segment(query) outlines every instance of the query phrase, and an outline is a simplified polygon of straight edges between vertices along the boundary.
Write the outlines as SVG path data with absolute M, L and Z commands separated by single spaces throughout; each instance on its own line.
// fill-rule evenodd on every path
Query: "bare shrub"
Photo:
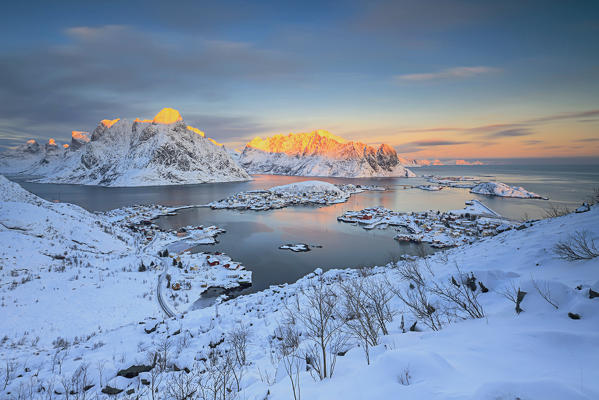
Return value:
M 599 256 L 599 250 L 596 245 L 594 239 L 591 238 L 589 231 L 577 231 L 572 234 L 566 240 L 558 242 L 554 247 L 554 251 L 558 257 L 568 261 L 585 260 L 592 259 Z
M 524 298 L 527 293 L 528 292 L 522 291 L 512 281 L 509 286 L 507 286 L 501 291 L 499 293 L 509 300 L 515 304 L 515 310 L 517 314 L 521 313 L 523 310 L 520 305 Z
M 462 319 L 471 319 L 484 318 L 485 314 L 482 305 L 478 302 L 478 297 L 481 292 L 477 290 L 476 279 L 473 274 L 465 278 L 457 264 L 456 265 L 458 281 L 452 276 L 450 283 L 441 284 L 434 281 L 431 285 L 431 292 L 435 294 L 444 301 L 447 313 L 449 313 L 453 316 Z
M 365 295 L 369 303 L 371 312 L 373 313 L 383 335 L 388 335 L 389 333 L 387 326 L 387 323 L 391 323 L 397 312 L 396 310 L 392 310 L 389 304 L 394 295 L 390 290 L 388 282 L 384 279 L 375 277 L 367 281 L 365 285 L 364 284 Z
M 341 312 L 341 317 L 345 322 L 344 329 L 348 332 L 350 336 L 356 339 L 361 343 L 365 353 L 367 364 L 370 364 L 369 347 L 378 345 L 380 328 L 374 315 L 370 311 L 370 305 L 366 297 L 362 277 L 342 284 L 341 289 L 344 298 Z
M 409 386 L 411 383 L 412 378 L 408 367 L 406 367 L 401 373 L 398 378 L 398 380 L 400 384 L 405 386 Z
M 87 388 L 90 383 L 88 379 L 88 364 L 83 363 L 78 367 L 69 379 L 63 379 L 62 383 L 66 394 L 68 399 L 68 393 L 74 393 L 76 400 L 85 400 L 86 396 L 85 388 Z M 67 386 L 71 388 L 67 391 Z
M 559 309 L 559 304 L 551 297 L 551 293 L 546 282 L 543 288 L 541 288 L 539 283 L 535 280 L 531 278 L 533 286 L 537 291 L 541 297 L 556 309 Z
M 240 324 L 229 333 L 228 338 L 231 348 L 234 352 L 237 363 L 241 366 L 247 365 L 247 349 L 249 337 L 250 332 L 248 327 L 242 324 Z
M 433 305 L 430 296 L 430 291 L 425 276 L 416 261 L 404 261 L 398 268 L 402 280 L 409 282 L 409 289 L 403 290 L 394 286 L 389 284 L 391 291 L 404 303 L 415 318 L 420 321 L 433 330 L 437 331 L 441 329 L 443 325 L 440 313 L 437 306 Z
M 278 363 L 282 363 L 290 383 L 294 400 L 301 400 L 301 395 L 300 374 L 305 361 L 298 353 L 298 349 L 300 345 L 300 334 L 296 327 L 291 322 L 283 325 L 279 325 L 274 332 L 274 338 L 271 347 L 273 348 L 275 358 Z
M 342 307 L 340 311 L 341 317 L 345 322 L 345 330 L 353 337 L 362 343 L 368 365 L 370 361 L 369 352 L 369 348 L 379 344 L 379 334 L 388 335 L 387 323 L 391 322 L 395 313 L 391 310 L 389 303 L 393 296 L 387 283 L 383 280 L 373 277 L 369 279 L 359 278 L 340 284 L 341 292 L 343 296 Z
M 303 329 L 309 343 L 307 354 L 307 363 L 311 368 L 310 373 L 314 372 L 319 379 L 324 379 L 333 375 L 337 355 L 345 344 L 346 338 L 342 331 L 343 321 L 336 317 L 338 313 L 336 308 L 337 296 L 325 282 L 322 276 L 318 276 L 310 281 L 309 288 L 300 290 L 306 303 L 300 305 L 299 300 L 296 309 L 288 308 L 289 314 L 289 320 L 293 321 L 297 320 Z
M 7 359 L 4 366 L 3 373 L 3 390 L 5 390 L 8 385 L 14 378 L 17 366 L 17 363 L 13 361 L 10 361 Z
M 485 314 L 482 306 L 479 302 L 478 298 L 484 286 L 479 290 L 476 284 L 476 279 L 473 274 L 469 276 L 462 273 L 458 265 L 456 264 L 457 275 L 458 279 L 452 276 L 449 282 L 443 283 L 435 280 L 432 272 L 427 265 L 427 273 L 422 269 L 418 261 L 405 261 L 397 268 L 401 278 L 409 283 L 409 289 L 402 289 L 388 283 L 388 288 L 403 302 L 414 317 L 432 330 L 440 330 L 444 324 L 456 319 L 483 318 Z
M 545 218 L 552 218 L 559 217 L 570 214 L 571 210 L 565 206 L 560 206 L 556 204 L 552 203 L 544 210 Z
M 234 388 L 235 382 L 234 376 L 236 365 L 233 357 L 230 351 L 221 351 L 217 348 L 211 348 L 202 362 L 200 375 L 198 377 L 198 388 L 201 392 L 200 399 L 213 399 L 230 400 L 237 397 L 237 392 Z
M 151 400 L 156 400 L 159 398 L 158 391 L 162 381 L 163 377 L 163 370 L 156 366 L 150 370 L 150 382 L 149 389 L 151 396 Z M 158 357 L 158 353 L 149 352 L 147 355 L 147 360 L 150 362 L 156 362 Z
M 165 338 L 161 341 L 160 341 L 156 348 L 157 360 L 157 364 L 159 369 L 163 372 L 167 370 L 169 365 L 170 351 L 172 347 L 172 343 L 169 338 Z
M 195 399 L 198 391 L 199 385 L 196 375 L 182 371 L 170 374 L 169 380 L 167 381 L 165 390 L 167 398 L 175 400 L 190 400 Z

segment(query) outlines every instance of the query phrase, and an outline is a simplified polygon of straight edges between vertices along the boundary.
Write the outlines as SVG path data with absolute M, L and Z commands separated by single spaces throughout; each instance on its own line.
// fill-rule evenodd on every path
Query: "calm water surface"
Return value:
M 264 212 L 227 210 L 212 210 L 208 208 L 196 208 L 181 210 L 176 216 L 162 217 L 157 222 L 162 228 L 176 228 L 187 225 L 212 224 L 225 228 L 228 232 L 219 237 L 219 244 L 208 246 L 198 246 L 197 251 L 223 251 L 253 271 L 254 284 L 248 291 L 256 291 L 274 284 L 294 281 L 318 267 L 325 269 L 384 264 L 402 254 L 414 254 L 418 251 L 415 245 L 397 243 L 392 239 L 393 229 L 367 231 L 350 224 L 337 222 L 336 217 L 346 211 L 375 206 L 382 206 L 399 211 L 446 210 L 463 208 L 465 201 L 476 198 L 503 215 L 516 219 L 542 216 L 545 208 L 553 204 L 573 208 L 589 197 L 599 185 L 599 166 L 580 165 L 576 166 L 459 166 L 425 167 L 413 170 L 419 175 L 462 176 L 479 176 L 513 185 L 522 186 L 529 190 L 550 198 L 550 200 L 524 200 L 473 195 L 466 189 L 445 189 L 436 193 L 403 187 L 427 182 L 422 178 L 393 178 L 357 179 L 317 178 L 334 183 L 374 184 L 390 187 L 386 192 L 366 192 L 352 196 L 346 203 L 323 207 L 292 207 Z M 135 204 L 160 204 L 171 206 L 207 203 L 240 191 L 266 188 L 311 178 L 259 175 L 251 182 L 137 188 L 108 188 L 71 185 L 37 184 L 20 182 L 26 189 L 47 199 L 75 203 L 91 211 L 102 211 Z M 288 250 L 279 250 L 278 246 L 285 243 L 304 243 L 324 246 L 305 253 L 294 253 Z

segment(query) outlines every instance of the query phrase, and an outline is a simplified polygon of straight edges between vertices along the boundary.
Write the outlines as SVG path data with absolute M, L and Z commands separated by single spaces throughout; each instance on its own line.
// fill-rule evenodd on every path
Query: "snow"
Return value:
M 41 276 L 10 289 L 2 285 L 2 316 L 0 357 L 14 367 L 5 387 L 0 386 L 0 398 L 45 398 L 47 393 L 62 393 L 76 370 L 87 364 L 87 382 L 94 385 L 86 394 L 108 399 L 99 391 L 107 385 L 124 390 L 132 389 L 143 398 L 152 398 L 140 380 L 157 378 L 158 393 L 166 396 L 166 388 L 176 376 L 191 376 L 204 368 L 211 353 L 218 361 L 230 342 L 230 332 L 242 326 L 248 331 L 247 361 L 239 392 L 233 385 L 231 394 L 247 400 L 287 400 L 294 397 L 282 364 L 270 352 L 279 341 L 274 330 L 289 324 L 288 311 L 309 309 L 306 294 L 320 281 L 336 295 L 335 307 L 340 309 L 344 302 L 340 285 L 352 283 L 388 283 L 393 290 L 410 291 L 410 283 L 401 277 L 401 268 L 413 262 L 429 281 L 450 285 L 452 277 L 461 285 L 472 275 L 489 290 L 475 289 L 485 317 L 476 319 L 449 318 L 438 331 L 426 327 L 395 294 L 387 305 L 397 314 L 387 324 L 388 334 L 379 336 L 379 343 L 370 349 L 370 363 L 366 362 L 364 350 L 353 337 L 346 340 L 343 356 L 338 356 L 333 376 L 324 380 L 314 379 L 306 368 L 302 351 L 310 345 L 305 325 L 297 318 L 294 327 L 302 332 L 299 348 L 301 396 L 305 399 L 519 399 L 599 399 L 599 372 L 596 359 L 599 352 L 599 297 L 590 298 L 590 290 L 599 291 L 599 258 L 566 262 L 555 255 L 553 247 L 576 232 L 586 231 L 593 242 L 599 243 L 599 207 L 593 205 L 589 211 L 528 223 L 520 229 L 513 229 L 423 258 L 362 270 L 317 270 L 295 283 L 277 286 L 253 294 L 232 298 L 201 309 L 178 309 L 177 317 L 162 319 L 156 303 L 131 294 L 144 284 L 129 277 L 143 276 L 154 289 L 159 271 L 142 273 L 122 271 L 115 255 L 133 244 L 108 234 L 100 236 L 109 217 L 94 216 L 73 206 L 44 203 L 40 206 L 28 203 L 27 213 L 40 213 L 39 228 L 34 228 L 26 215 L 19 225 L 36 233 L 2 228 L 2 282 L 7 282 L 10 269 L 27 268 Z M 61 266 L 61 260 L 46 259 L 42 251 L 52 250 L 46 228 L 58 230 L 56 248 L 62 250 L 68 245 L 59 238 L 73 229 L 70 217 L 78 216 L 81 230 L 95 229 L 99 240 L 114 248 L 114 253 L 101 256 L 95 251 L 88 251 L 95 266 L 88 268 L 94 279 L 81 278 L 89 270 L 83 267 L 79 280 L 60 279 L 66 273 L 44 272 L 50 266 Z M 157 368 L 130 379 L 116 375 L 119 370 L 135 365 L 151 364 L 150 353 L 168 343 L 167 371 L 159 372 Z M 521 304 L 523 312 L 516 314 L 514 303 L 504 296 L 514 287 L 527 292 Z M 18 216 L 7 216 L 19 202 L 2 202 L 1 221 L 21 222 Z M 68 335 L 70 345 L 51 344 L 61 326 L 61 335 Z M 437 312 L 444 309 L 441 299 L 432 295 L 429 300 Z M 121 225 L 111 221 L 113 234 L 119 234 Z M 52 324 L 44 314 L 48 312 L 58 319 Z M 579 320 L 568 317 L 569 312 L 581 315 Z M 30 309 L 36 298 L 40 299 L 36 310 Z M 190 375 L 175 371 L 189 367 Z M 77 288 L 82 282 L 90 285 L 83 290 Z M 33 244 L 37 234 L 47 235 Z M 416 321 L 416 332 L 407 329 Z M 543 298 L 543 292 L 558 308 Z M 52 309 L 61 306 L 61 316 Z M 79 267 L 67 264 L 68 271 Z
M 500 182 L 485 182 L 477 185 L 471 188 L 470 191 L 471 193 L 504 197 L 520 198 L 541 199 L 547 199 L 537 194 L 528 191 L 522 187 L 512 187 Z

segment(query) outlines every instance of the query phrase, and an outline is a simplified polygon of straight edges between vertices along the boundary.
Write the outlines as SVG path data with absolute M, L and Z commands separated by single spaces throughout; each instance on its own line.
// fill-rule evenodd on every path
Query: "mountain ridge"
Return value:
M 311 132 L 291 133 L 287 135 L 279 134 L 264 139 L 256 137 L 246 145 L 239 159 L 241 165 L 251 174 L 267 174 L 313 176 L 360 177 L 390 177 L 394 176 L 407 177 L 415 176 L 412 172 L 405 168 L 406 159 L 401 158 L 391 146 L 384 144 L 374 147 L 361 142 L 347 140 L 324 130 L 316 130 Z
M 251 180 L 250 176 L 230 156 L 225 148 L 203 134 L 200 130 L 186 125 L 178 111 L 168 108 L 160 111 L 153 120 L 106 119 L 101 121 L 91 133 L 73 130 L 70 148 L 59 147 L 53 140 L 42 148 L 36 141 L 21 147 L 3 160 L 0 170 L 22 174 L 40 176 L 34 181 L 45 183 L 63 183 L 108 186 L 141 186 L 240 181 Z M 28 151 L 33 155 L 17 167 L 15 160 Z

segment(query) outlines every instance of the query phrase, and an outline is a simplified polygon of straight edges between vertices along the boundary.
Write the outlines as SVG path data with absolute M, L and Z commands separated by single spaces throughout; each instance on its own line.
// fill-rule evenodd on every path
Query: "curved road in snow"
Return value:
M 158 279 L 157 288 L 157 296 L 158 302 L 160 306 L 163 311 L 167 316 L 169 318 L 175 317 L 176 313 L 172 310 L 162 296 L 163 279 L 166 274 L 168 270 L 168 262 L 164 258 L 160 258 L 164 268 L 163 272 L 159 275 Z

